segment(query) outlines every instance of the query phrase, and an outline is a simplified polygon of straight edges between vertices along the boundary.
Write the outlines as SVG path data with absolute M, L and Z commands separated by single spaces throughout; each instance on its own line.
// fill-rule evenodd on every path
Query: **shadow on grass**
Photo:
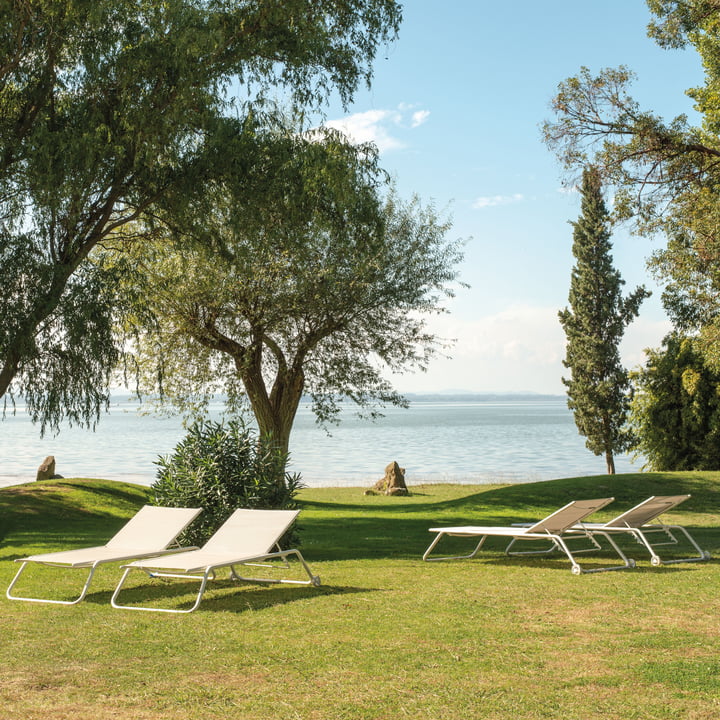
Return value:
M 484 566 L 502 567 L 507 568 L 511 566 L 520 567 L 536 570 L 550 570 L 571 573 L 571 566 L 568 560 L 564 556 L 557 554 L 541 558 L 521 557 L 511 557 L 494 554 L 473 558 L 470 562 L 477 562 Z M 649 560 L 645 558 L 636 558 L 637 566 L 633 568 L 621 568 L 600 572 L 583 573 L 588 575 L 605 574 L 648 574 L 657 575 L 693 572 L 698 566 L 707 565 L 708 561 L 696 563 L 681 563 L 657 567 L 651 566 Z M 601 568 L 614 567 L 621 564 L 617 556 L 605 553 L 599 553 L 589 556 L 576 558 L 583 570 L 590 571 Z M 453 562 L 469 562 L 465 561 L 451 561 Z
M 309 561 L 379 559 L 420 559 L 433 538 L 428 528 L 458 525 L 508 525 L 514 522 L 534 522 L 573 499 L 614 496 L 617 500 L 596 516 L 599 521 L 614 516 L 652 495 L 689 493 L 693 496 L 679 508 L 683 515 L 720 512 L 720 473 L 637 473 L 574 478 L 489 488 L 477 493 L 475 487 L 462 497 L 438 501 L 432 490 L 424 489 L 409 498 L 359 497 L 357 502 L 342 501 L 347 494 L 339 496 L 340 502 L 324 501 L 324 497 L 332 498 L 331 490 L 319 492 L 320 499 L 300 499 L 301 513 L 299 527 L 302 552 Z M 109 481 L 61 480 L 6 488 L 0 491 L 0 517 L 7 533 L 3 545 L 6 559 L 24 558 L 23 545 L 49 550 L 99 545 L 107 541 L 147 499 L 148 489 Z M 702 547 L 717 555 L 720 548 L 720 534 L 717 528 L 704 526 L 700 523 L 686 526 Z M 502 552 L 507 543 L 501 540 L 498 544 L 487 543 L 487 550 Z M 628 555 L 641 561 L 647 555 L 637 549 Z
M 522 483 L 492 488 L 451 500 L 418 502 L 417 497 L 432 497 L 431 493 L 410 490 L 410 498 L 388 498 L 386 503 L 368 502 L 368 498 L 361 496 L 353 503 L 300 499 L 300 506 L 309 509 L 345 511 L 369 511 L 380 514 L 410 513 L 426 513 L 430 511 L 446 511 L 454 509 L 468 511 L 490 508 L 520 512 L 529 511 L 537 518 L 539 512 L 560 507 L 573 500 L 613 496 L 615 501 L 604 514 L 616 515 L 652 495 L 690 494 L 691 498 L 682 505 L 682 513 L 720 511 L 720 473 L 653 472 L 566 478 L 530 483 Z
M 4 488 L 0 492 L 0 534 L 5 543 L 28 544 L 48 544 L 58 540 L 66 547 L 73 544 L 90 545 L 100 544 L 113 535 L 148 498 L 148 488 L 109 481 L 74 480 L 51 480 Z
M 420 559 L 435 536 L 428 528 L 473 524 L 473 518 L 465 516 L 445 516 L 439 521 L 431 522 L 427 519 L 409 516 L 396 517 L 386 521 L 382 518 L 358 516 L 336 520 L 324 517 L 307 518 L 303 521 L 301 535 L 303 553 L 308 561 L 336 561 L 370 559 Z M 702 548 L 716 556 L 720 550 L 720 527 L 685 526 Z M 614 536 L 616 541 L 627 555 L 639 561 L 649 558 L 647 551 L 638 544 L 621 537 Z M 511 538 L 489 537 L 483 547 L 482 553 L 503 553 Z M 696 554 L 689 544 L 683 543 L 667 551 L 668 558 Z M 481 519 L 482 525 L 497 526 L 508 526 L 507 517 L 484 514 Z M 472 539 L 457 539 L 462 546 L 461 552 L 469 553 L 477 540 L 471 547 Z M 538 519 L 537 517 L 518 515 L 517 521 Z M 597 553 L 602 556 L 604 550 Z
M 583 477 L 497 487 L 440 502 L 425 490 L 420 497 L 401 498 L 358 497 L 357 503 L 337 502 L 301 498 L 299 506 L 309 512 L 300 516 L 300 532 L 304 551 L 311 560 L 340 560 L 378 558 L 420 558 L 432 539 L 429 528 L 468 525 L 506 526 L 515 523 L 537 521 L 572 500 L 611 496 L 616 500 L 592 519 L 604 521 L 621 513 L 652 495 L 690 494 L 691 498 L 679 507 L 679 513 L 688 516 L 720 512 L 720 473 L 635 473 L 619 475 Z M 682 522 L 701 546 L 716 555 L 720 547 L 720 529 L 699 524 Z M 647 552 L 631 542 L 629 556 L 640 560 L 647 557 Z M 487 549 L 502 551 L 509 541 L 487 542 Z
M 341 596 L 372 592 L 382 592 L 381 588 L 323 585 L 318 587 L 304 586 L 263 586 L 252 584 L 239 584 L 229 580 L 219 580 L 209 583 L 200 605 L 195 612 L 209 611 L 218 612 L 234 612 L 257 611 L 304 600 L 327 596 Z M 194 604 L 200 585 L 199 581 L 187 582 L 179 581 L 164 583 L 155 582 L 146 585 L 123 588 L 118 601 L 126 605 L 137 605 L 150 608 L 154 605 L 180 610 L 186 610 Z M 112 593 L 105 592 L 89 593 L 85 600 L 98 604 L 109 605 Z

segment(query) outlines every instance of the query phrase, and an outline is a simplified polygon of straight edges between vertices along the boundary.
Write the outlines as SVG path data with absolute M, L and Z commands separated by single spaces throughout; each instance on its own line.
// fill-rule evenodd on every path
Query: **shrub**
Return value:
M 648 359 L 645 366 L 633 375 L 635 390 L 632 408 L 631 421 L 636 438 L 634 450 L 647 458 L 647 468 L 657 471 L 717 470 L 720 466 L 720 373 L 708 365 L 696 338 L 673 333 L 664 338 L 662 348 L 648 351 Z
M 294 497 L 301 484 L 300 475 L 285 472 L 288 455 L 272 445 L 271 439 L 260 437 L 240 419 L 232 419 L 225 424 L 206 420 L 196 421 L 171 455 L 159 457 L 157 479 L 151 487 L 155 504 L 174 507 L 203 507 L 203 512 L 191 526 L 179 537 L 183 544 L 202 545 L 236 508 L 290 509 L 295 507 Z

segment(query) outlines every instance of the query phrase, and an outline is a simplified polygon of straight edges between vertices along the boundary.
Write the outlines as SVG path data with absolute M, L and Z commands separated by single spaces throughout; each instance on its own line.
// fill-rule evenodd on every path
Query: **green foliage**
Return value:
M 113 291 L 117 278 L 115 273 L 87 263 L 68 280 L 66 287 L 54 309 L 33 333 L 21 333 L 28 305 L 41 296 L 52 281 L 48 276 L 48 268 L 28 251 L 26 243 L 6 243 L 0 238 L 0 257 L 7 259 L 7 263 L 0 262 L 0 285 L 6 293 L 0 303 L 3 313 L 3 321 L 0 325 L 0 354 L 4 347 L 9 364 L 17 360 L 22 370 L 9 389 L 4 401 L 4 409 L 14 402 L 17 395 L 22 396 L 32 420 L 40 424 L 41 435 L 48 427 L 57 428 L 63 417 L 76 424 L 92 424 L 99 418 L 100 409 L 108 403 L 107 389 L 112 369 L 121 357 L 115 342 L 113 310 L 120 304 Z
M 158 239 L 144 246 L 130 263 L 142 271 L 125 273 L 124 287 L 134 300 L 136 312 L 129 320 L 144 391 L 161 390 L 183 408 L 194 407 L 201 395 L 221 391 L 235 404 L 248 400 L 261 432 L 270 434 L 286 450 L 301 394 L 311 394 L 316 415 L 322 423 L 336 419 L 341 402 L 349 400 L 371 415 L 379 404 L 405 402 L 387 381 L 385 368 L 395 372 L 424 368 L 429 358 L 442 349 L 444 342 L 427 330 L 427 316 L 443 312 L 442 300 L 453 295 L 461 253 L 460 242 L 445 239 L 451 224 L 416 198 L 404 203 L 392 193 L 382 194 L 387 182 L 372 148 L 356 148 L 334 134 L 301 137 L 289 127 L 267 138 L 268 153 L 258 153 L 273 170 L 258 188 L 229 173 L 224 182 L 194 193 L 192 207 L 168 207 Z
M 664 231 L 669 243 L 655 254 L 650 265 L 659 278 L 670 285 L 663 298 L 667 310 L 679 330 L 700 333 L 703 351 L 716 369 L 720 366 L 720 236 L 717 230 L 720 220 L 720 20 L 720 7 L 715 0 L 646 0 L 654 18 L 648 33 L 664 48 L 693 48 L 698 52 L 705 71 L 704 85 L 687 90 L 703 120 L 699 127 L 691 126 L 684 114 L 667 121 L 642 107 L 628 94 L 633 75 L 627 68 L 607 69 L 595 74 L 583 67 L 577 75 L 561 83 L 553 103 L 556 118 L 545 124 L 545 140 L 571 174 L 591 161 L 615 190 L 615 215 L 633 219 L 637 231 L 648 234 Z
M 632 376 L 636 390 L 632 405 L 631 423 L 637 438 L 632 448 L 647 458 L 647 466 L 653 470 L 711 470 L 720 468 L 720 373 L 708 367 L 696 338 L 673 334 L 664 339 L 663 349 L 650 351 L 646 365 Z
M 202 545 L 229 516 L 236 508 L 290 509 L 295 507 L 294 497 L 301 484 L 299 475 L 284 472 L 287 458 L 268 438 L 259 437 L 239 419 L 232 419 L 225 424 L 211 421 L 197 421 L 189 428 L 186 436 L 175 448 L 171 456 L 159 457 L 157 479 L 151 487 L 155 504 L 173 507 L 203 507 L 203 512 L 181 537 L 183 544 Z
M 87 266 L 89 254 L 103 241 L 135 240 L 129 224 L 169 195 L 192 195 L 192 189 L 214 182 L 224 117 L 256 117 L 269 90 L 276 87 L 296 113 L 320 108 L 334 90 L 347 103 L 360 83 L 370 81 L 372 63 L 379 46 L 395 38 L 401 11 L 395 0 L 285 0 L 281 3 L 132 0 L 81 0 L 69 3 L 35 0 L 3 3 L 0 9 L 0 228 L 0 270 L 4 291 L 0 300 L 0 393 L 23 394 L 32 416 L 55 428 L 64 414 L 76 422 L 92 423 L 105 399 L 103 391 L 119 350 L 106 330 L 118 301 L 113 296 L 113 280 Z M 237 87 L 245 102 L 229 107 L 229 89 Z M 235 171 L 244 172 L 241 160 Z
M 623 300 L 621 292 L 624 282 L 612 263 L 609 223 L 609 215 L 604 202 L 599 174 L 593 167 L 583 173 L 581 217 L 573 225 L 573 252 L 576 262 L 572 272 L 569 296 L 570 307 L 559 312 L 559 318 L 567 337 L 565 366 L 571 370 L 571 378 L 562 380 L 568 389 L 568 406 L 573 412 L 576 425 L 581 435 L 586 436 L 586 445 L 595 455 L 605 455 L 609 474 L 614 472 L 613 454 L 626 450 L 630 440 L 624 428 L 629 404 L 629 378 L 620 361 L 619 345 L 627 325 L 638 314 L 640 303 L 650 294 L 641 286 Z

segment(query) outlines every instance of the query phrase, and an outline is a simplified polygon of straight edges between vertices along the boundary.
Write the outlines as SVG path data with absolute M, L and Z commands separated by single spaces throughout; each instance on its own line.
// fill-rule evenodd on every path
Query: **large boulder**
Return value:
M 38 469 L 36 477 L 36 481 L 51 479 L 57 477 L 55 472 L 56 464 L 55 457 L 51 455 L 46 457 Z
M 403 496 L 408 495 L 408 490 L 405 481 L 405 469 L 400 467 L 396 460 L 386 466 L 384 477 L 379 480 L 373 488 L 373 493 L 378 493 L 388 495 L 394 495 Z

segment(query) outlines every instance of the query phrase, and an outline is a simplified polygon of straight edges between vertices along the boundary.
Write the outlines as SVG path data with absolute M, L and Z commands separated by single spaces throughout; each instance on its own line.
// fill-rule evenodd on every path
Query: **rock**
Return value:
M 405 469 L 400 467 L 395 460 L 386 466 L 384 477 L 377 482 L 373 488 L 375 492 L 387 495 L 400 496 L 405 496 L 409 494 L 405 482 Z
M 45 459 L 39 467 L 37 472 L 36 481 L 45 480 L 55 477 L 55 472 L 56 462 L 54 456 L 50 455 L 45 458 Z

